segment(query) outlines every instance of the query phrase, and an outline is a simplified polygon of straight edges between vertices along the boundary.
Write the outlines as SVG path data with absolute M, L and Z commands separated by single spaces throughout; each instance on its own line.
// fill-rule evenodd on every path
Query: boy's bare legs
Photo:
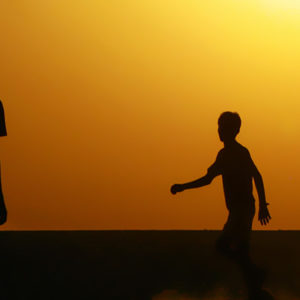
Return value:
M 242 242 L 234 241 L 232 238 L 228 237 L 224 234 L 222 234 L 216 243 L 216 248 L 219 253 L 235 262 L 241 271 L 245 281 L 246 287 L 248 291 L 249 297 L 256 294 L 261 290 L 266 276 L 265 271 L 257 267 L 253 262 L 250 255 L 249 246 L 249 242 Z
M 250 238 L 255 211 L 254 201 L 249 203 L 249 205 L 241 207 L 235 207 L 230 210 L 228 218 L 221 235 L 216 242 L 217 251 L 237 264 L 244 278 L 249 294 L 254 293 L 261 289 L 265 278 L 265 274 L 263 270 L 259 269 L 253 262 L 250 255 Z

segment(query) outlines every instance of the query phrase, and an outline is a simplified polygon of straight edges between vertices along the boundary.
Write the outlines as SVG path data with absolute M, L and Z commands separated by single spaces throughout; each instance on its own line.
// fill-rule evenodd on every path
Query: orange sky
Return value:
M 220 177 L 209 186 L 173 196 L 169 193 L 170 184 L 193 180 L 203 175 L 222 146 L 217 135 L 217 118 L 223 110 L 239 111 L 243 122 L 238 140 L 249 149 L 264 178 L 267 197 L 273 219 L 268 229 L 300 229 L 299 209 L 300 97 L 300 3 L 294 0 L 244 0 L 189 1 L 183 0 L 133 0 L 121 1 L 79 0 L 11 1 L 0 1 L 0 66 L 0 96 L 6 111 L 8 137 L 0 140 L 3 188 L 8 209 L 8 221 L 2 230 L 53 229 L 221 229 L 227 217 Z M 254 229 L 262 228 L 255 219 Z

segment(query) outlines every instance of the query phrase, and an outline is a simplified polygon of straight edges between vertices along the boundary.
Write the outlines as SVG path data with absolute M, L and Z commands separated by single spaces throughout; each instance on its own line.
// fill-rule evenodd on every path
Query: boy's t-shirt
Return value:
M 6 136 L 7 134 L 5 121 L 5 117 L 3 105 L 1 101 L 0 102 L 0 136 Z
M 232 145 L 220 150 L 214 163 L 208 169 L 208 175 L 214 177 L 222 174 L 224 194 L 225 194 L 226 205 L 229 210 L 240 209 L 250 209 L 254 204 L 253 189 L 252 178 L 256 168 L 254 163 L 247 148 L 236 142 Z

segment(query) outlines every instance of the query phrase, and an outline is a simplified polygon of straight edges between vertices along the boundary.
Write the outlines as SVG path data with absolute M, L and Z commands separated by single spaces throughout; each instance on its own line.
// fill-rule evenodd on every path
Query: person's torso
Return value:
M 241 144 L 237 144 L 233 147 L 223 149 L 222 158 L 222 173 L 223 185 L 226 202 L 228 209 L 239 206 L 246 207 L 254 202 L 253 194 L 252 193 L 253 189 L 252 178 L 251 162 L 248 153 L 247 149 L 240 145 Z

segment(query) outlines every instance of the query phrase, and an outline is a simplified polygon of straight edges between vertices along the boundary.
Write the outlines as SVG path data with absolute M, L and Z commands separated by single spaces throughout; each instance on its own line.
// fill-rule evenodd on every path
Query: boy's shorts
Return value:
M 248 249 L 249 247 L 250 238 L 252 227 L 253 220 L 255 213 L 255 208 L 254 204 L 247 207 L 236 207 L 229 210 L 229 215 L 227 221 L 224 226 L 222 233 L 218 240 L 217 244 L 219 243 L 220 245 L 233 248 L 232 250 Z

